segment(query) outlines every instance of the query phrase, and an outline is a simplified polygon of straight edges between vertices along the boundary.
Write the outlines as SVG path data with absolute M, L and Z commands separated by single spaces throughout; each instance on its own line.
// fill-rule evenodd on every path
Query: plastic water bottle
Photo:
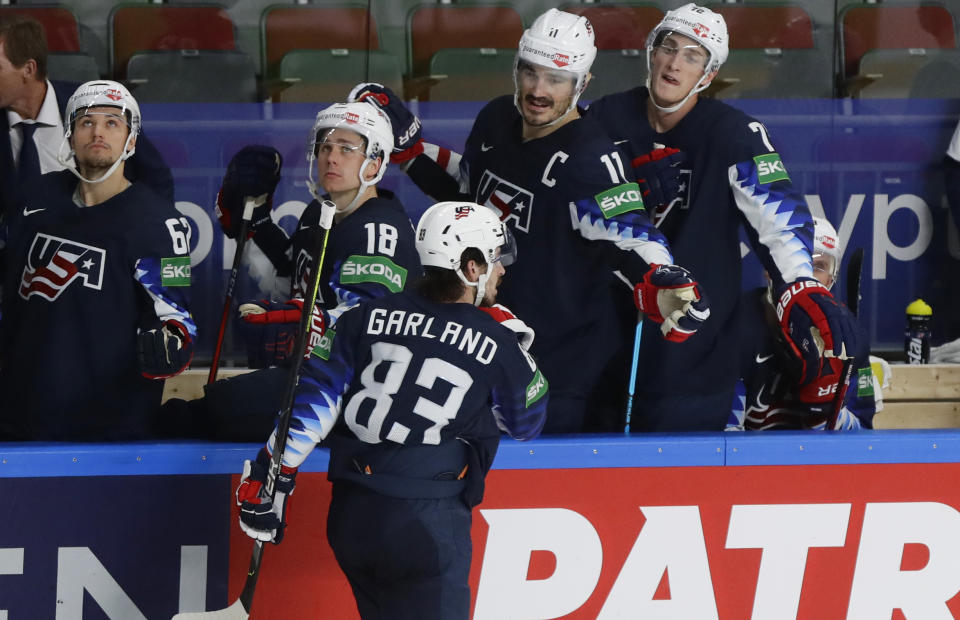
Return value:
M 930 325 L 932 314 L 932 308 L 921 299 L 917 299 L 908 305 L 906 309 L 906 323 L 904 348 L 907 364 L 929 364 L 930 350 Z

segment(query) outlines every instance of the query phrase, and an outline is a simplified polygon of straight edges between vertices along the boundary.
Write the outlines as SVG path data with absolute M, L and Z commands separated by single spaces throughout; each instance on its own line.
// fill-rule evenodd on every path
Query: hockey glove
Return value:
M 257 145 L 249 145 L 244 147 L 234 155 L 229 164 L 217 197 L 215 211 L 224 234 L 234 240 L 239 234 L 246 198 L 256 198 L 258 205 L 254 210 L 248 231 L 249 238 L 254 235 L 258 227 L 270 221 L 273 194 L 281 177 L 282 155 L 273 147 Z
M 248 365 L 252 368 L 260 368 L 284 363 L 291 357 L 296 338 L 303 306 L 302 299 L 292 299 L 284 303 L 270 302 L 265 300 L 243 304 L 239 307 L 242 329 L 246 338 L 248 347 Z M 308 357 L 312 351 L 321 341 L 328 322 L 325 311 L 315 305 L 313 311 L 304 356 Z
M 399 164 L 409 161 L 423 153 L 424 148 L 421 133 L 421 120 L 407 109 L 400 98 L 389 88 L 377 83 L 360 83 L 352 89 L 348 97 L 348 102 L 361 101 L 366 101 L 380 108 L 388 117 L 392 126 L 394 137 L 394 149 L 390 159 L 392 163 Z
M 816 418 L 830 419 L 835 395 L 840 388 L 839 384 L 843 376 L 843 361 L 835 357 L 829 358 L 823 357 L 821 361 L 817 376 L 810 382 L 798 388 L 796 392 L 799 403 L 807 413 Z
M 664 210 L 677 198 L 683 189 L 682 170 L 681 166 L 686 162 L 686 155 L 677 149 L 668 147 L 656 149 L 636 158 L 631 162 L 640 188 L 644 204 L 651 213 L 655 214 Z
M 265 447 L 260 449 L 255 461 L 245 460 L 240 483 L 236 491 L 236 501 L 240 509 L 240 528 L 250 537 L 256 540 L 278 544 L 282 541 L 286 524 L 287 501 L 294 491 L 297 469 L 281 465 L 280 471 L 275 481 L 273 498 L 266 494 L 265 486 L 271 463 L 271 456 Z
M 492 306 L 480 306 L 479 309 L 488 314 L 501 324 L 517 334 L 520 346 L 525 350 L 529 350 L 534 340 L 535 336 L 534 330 L 513 314 L 507 307 L 500 304 L 495 304 Z
M 637 308 L 653 321 L 661 325 L 661 331 L 666 339 L 673 342 L 683 342 L 695 333 L 710 316 L 709 306 L 692 274 L 684 268 L 674 265 L 663 265 L 651 264 L 651 268 L 644 276 L 643 280 L 634 287 L 634 298 Z
M 161 327 L 138 332 L 138 358 L 141 374 L 150 379 L 164 379 L 179 374 L 189 365 L 193 355 L 193 342 L 185 326 L 177 321 L 170 320 L 163 323 Z
M 820 372 L 821 357 L 835 357 L 842 360 L 856 354 L 862 345 L 860 331 L 851 312 L 844 306 L 835 300 L 827 288 L 813 278 L 802 278 L 786 286 L 781 292 L 776 307 L 780 327 L 792 352 L 802 363 L 799 385 L 803 386 L 815 380 Z

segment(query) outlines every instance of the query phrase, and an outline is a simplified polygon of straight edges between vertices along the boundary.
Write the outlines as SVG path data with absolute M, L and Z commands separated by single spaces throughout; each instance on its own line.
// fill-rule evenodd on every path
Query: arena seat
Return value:
M 403 72 L 401 60 L 395 55 L 382 51 L 351 50 L 345 49 L 312 49 L 308 50 L 292 50 L 284 54 L 277 72 L 274 100 L 280 102 L 331 102 L 343 101 L 354 85 L 363 81 L 372 81 L 385 85 L 400 94 L 403 87 L 402 76 Z
M 189 103 L 213 102 L 224 103 L 254 103 L 257 99 L 256 68 L 253 61 L 247 54 L 237 51 L 190 50 L 136 52 L 130 57 L 127 67 L 127 82 L 131 85 L 132 93 L 140 102 Z
M 594 100 L 606 95 L 627 90 L 644 84 L 647 72 L 646 57 L 646 52 L 644 48 L 638 49 L 599 49 L 591 71 L 593 76 L 584 94 L 584 100 Z
M 235 27 L 224 7 L 218 4 L 191 3 L 187 4 L 166 3 L 162 4 L 143 4 L 123 3 L 117 5 L 111 10 L 108 22 L 110 67 L 115 80 L 126 79 L 127 64 L 135 53 L 144 51 L 209 50 L 236 51 Z
M 464 100 L 473 101 L 485 101 L 502 94 L 512 93 L 514 89 L 513 76 L 513 66 L 516 55 L 516 48 L 498 49 L 492 48 L 443 49 L 436 52 L 430 60 L 430 75 L 438 80 L 430 89 L 430 99 L 436 101 Z
M 626 4 L 578 5 L 568 4 L 561 7 L 562 10 L 584 16 L 590 21 L 595 32 L 597 50 L 644 50 L 646 46 L 646 38 L 649 33 L 664 17 L 664 12 L 655 4 Z
M 409 73 L 405 86 L 405 98 L 425 100 L 430 98 L 431 85 L 438 83 L 440 78 L 430 75 L 430 63 L 434 55 L 441 50 L 456 48 L 516 49 L 523 32 L 523 21 L 516 9 L 506 5 L 479 5 L 459 4 L 451 5 L 423 4 L 413 8 L 408 16 L 407 23 Z M 481 98 L 488 98 L 503 93 L 499 88 Z
M 90 55 L 80 52 L 49 52 L 47 59 L 48 78 L 52 80 L 75 82 L 84 82 L 99 79 L 100 75 L 99 69 L 95 59 Z
M 858 91 L 859 98 L 956 98 L 960 92 L 960 49 L 874 49 L 868 51 L 861 57 L 858 74 L 864 80 Z
M 839 34 L 842 74 L 846 95 L 855 96 L 872 81 L 860 72 L 862 57 L 869 51 L 875 49 L 917 49 L 956 48 L 955 22 L 952 13 L 943 5 L 930 3 L 915 5 L 852 4 L 843 8 L 838 19 L 840 26 Z
M 315 81 L 322 68 L 308 68 L 303 61 L 325 59 L 330 61 L 335 81 L 345 75 L 361 61 L 366 62 L 365 56 L 358 56 L 353 52 L 363 50 L 379 51 L 379 39 L 376 21 L 364 6 L 273 5 L 263 10 L 260 19 L 261 60 L 264 80 L 270 93 L 276 95 L 279 101 L 308 100 L 308 91 L 319 92 L 320 85 L 315 83 L 309 88 L 304 84 L 291 93 L 280 94 L 291 84 L 290 79 L 300 77 L 304 82 Z M 310 57 L 303 54 L 307 50 L 322 51 L 322 55 Z M 389 64 L 390 60 L 377 59 L 378 67 Z M 283 64 L 285 57 L 291 53 L 299 55 Z M 355 82 L 364 79 L 365 72 L 360 72 Z M 299 76 L 293 70 L 310 71 Z M 349 89 L 337 98 L 342 99 Z
M 11 13 L 27 15 L 39 21 L 44 27 L 47 39 L 48 48 L 49 52 L 80 52 L 79 29 L 77 19 L 71 10 L 65 7 L 52 5 L 46 6 L 17 6 L 0 6 L 0 14 L 6 14 Z

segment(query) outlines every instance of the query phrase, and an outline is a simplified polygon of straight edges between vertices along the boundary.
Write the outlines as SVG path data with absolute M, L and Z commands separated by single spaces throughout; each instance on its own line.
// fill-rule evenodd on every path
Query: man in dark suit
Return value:
M 20 187 L 27 179 L 64 168 L 58 157 L 64 134 L 62 120 L 67 101 L 79 84 L 63 82 L 52 82 L 47 79 L 47 44 L 43 26 L 29 16 L 6 13 L 0 16 L 0 140 L 0 217 L 19 200 Z M 130 181 L 141 180 L 166 201 L 173 203 L 174 197 L 172 174 L 157 149 L 145 136 L 141 135 L 134 155 L 126 162 L 125 175 Z

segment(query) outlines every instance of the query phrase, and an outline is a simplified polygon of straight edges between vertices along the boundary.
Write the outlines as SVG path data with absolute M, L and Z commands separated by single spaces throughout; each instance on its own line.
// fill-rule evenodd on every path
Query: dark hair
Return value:
M 36 20 L 31 17 L 19 14 L 0 15 L 0 40 L 3 44 L 4 53 L 12 65 L 17 68 L 23 67 L 29 59 L 33 59 L 37 63 L 37 80 L 45 80 L 47 76 L 47 42 L 43 26 Z
M 465 286 L 456 271 L 439 267 L 424 266 L 424 275 L 415 282 L 415 290 L 428 300 L 439 303 L 449 303 L 457 301 L 463 294 Z M 487 264 L 480 249 L 470 247 L 464 250 L 461 256 L 461 270 L 471 259 L 480 265 Z

